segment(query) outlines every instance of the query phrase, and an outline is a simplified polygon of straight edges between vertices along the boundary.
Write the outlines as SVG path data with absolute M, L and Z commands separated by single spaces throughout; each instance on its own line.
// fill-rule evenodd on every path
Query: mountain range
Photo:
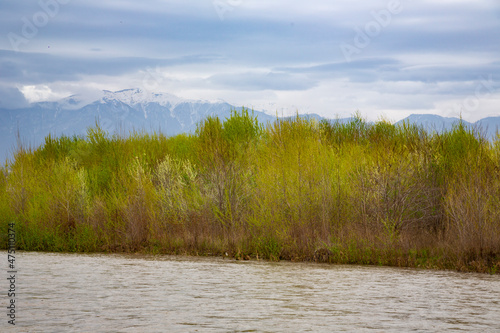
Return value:
M 114 92 L 108 91 L 102 91 L 101 95 L 93 99 L 87 99 L 78 95 L 71 96 L 54 102 L 38 102 L 21 109 L 0 109 L 0 161 L 11 158 L 19 139 L 25 146 L 38 147 L 49 133 L 56 136 L 63 134 L 68 135 L 86 135 L 87 128 L 95 125 L 97 120 L 103 129 L 109 133 L 121 133 L 126 134 L 133 130 L 159 131 L 167 135 L 173 135 L 194 131 L 198 122 L 210 115 L 218 115 L 222 120 L 230 115 L 230 110 L 241 110 L 241 107 L 235 107 L 223 101 L 210 101 L 182 99 L 173 95 L 164 93 L 159 94 L 138 89 L 129 89 Z M 423 126 L 426 130 L 439 132 L 451 129 L 454 123 L 458 122 L 459 118 L 447 118 L 436 115 L 425 115 L 412 115 L 398 122 L 406 121 Z M 500 116 L 481 119 L 473 124 L 463 121 L 468 125 L 477 126 L 488 139 L 494 138 L 497 130 L 500 126 Z M 273 120 L 277 117 L 261 111 L 254 111 L 254 114 L 262 124 Z M 308 117 L 320 120 L 324 118 L 316 114 L 309 114 Z M 339 121 L 346 121 L 351 118 L 346 118 Z
M 241 110 L 223 101 L 214 101 L 190 100 L 182 99 L 170 94 L 158 94 L 137 89 L 128 89 L 114 92 L 104 90 L 98 98 L 93 100 L 77 95 L 71 96 L 55 102 L 44 102 L 32 103 L 29 107 L 20 109 L 0 109 L 0 131 L 1 135 L 0 150 L 0 162 L 11 156 L 20 139 L 23 144 L 33 147 L 38 147 L 49 133 L 56 136 L 63 134 L 68 135 L 85 135 L 88 127 L 95 126 L 97 119 L 101 128 L 109 133 L 128 133 L 133 130 L 158 131 L 170 136 L 181 133 L 194 131 L 198 122 L 210 115 L 217 115 L 223 119 L 229 116 L 232 109 Z M 254 111 L 260 122 L 266 122 L 275 118 L 262 112 Z
M 405 122 L 412 124 L 415 124 L 422 127 L 431 133 L 434 132 L 441 133 L 444 131 L 448 131 L 452 129 L 454 125 L 461 121 L 466 126 L 477 130 L 481 135 L 489 140 L 495 140 L 497 131 L 500 129 L 500 116 L 484 118 L 472 123 L 462 119 L 454 117 L 444 117 L 432 114 L 412 114 L 406 118 L 395 123 L 396 125 Z

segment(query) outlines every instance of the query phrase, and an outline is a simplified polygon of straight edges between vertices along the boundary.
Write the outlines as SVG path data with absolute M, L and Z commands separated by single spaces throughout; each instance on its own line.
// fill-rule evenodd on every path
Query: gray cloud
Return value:
M 78 80 L 83 75 L 101 75 L 116 76 L 154 66 L 169 66 L 202 63 L 208 63 L 217 61 L 218 55 L 203 55 L 189 56 L 167 59 L 159 59 L 136 57 L 103 57 L 99 58 L 91 57 L 72 57 L 39 53 L 30 53 L 7 51 L 0 50 L 0 73 L 2 73 L 0 80 L 7 82 L 15 82 L 23 84 L 34 84 L 47 83 L 57 81 L 71 81 Z
M 500 66 L 498 62 L 494 62 L 481 64 L 473 64 L 465 66 L 460 64 L 436 64 L 416 66 L 391 58 L 365 58 L 349 62 L 337 62 L 313 66 L 297 67 L 278 67 L 276 70 L 294 73 L 308 74 L 315 77 L 342 78 L 346 78 L 354 82 L 397 81 L 406 81 L 429 82 L 429 83 L 455 81 L 474 81 L 481 77 L 485 77 L 491 75 L 496 82 L 500 83 Z
M 317 83 L 316 81 L 300 75 L 292 75 L 285 73 L 270 72 L 268 73 L 246 73 L 226 74 L 214 75 L 209 78 L 210 83 L 226 88 L 248 90 L 306 90 L 314 87 Z
M 23 26 L 43 10 L 38 1 L 28 2 L 4 0 L 0 14 L 0 81 L 2 96 L 13 92 L 20 85 L 48 84 L 55 82 L 91 83 L 97 77 L 122 82 L 127 89 L 125 78 L 151 67 L 174 68 L 179 85 L 186 87 L 193 82 L 203 82 L 216 100 L 218 91 L 256 92 L 260 91 L 300 91 L 303 98 L 321 99 L 305 93 L 320 87 L 329 93 L 329 85 L 338 87 L 340 82 L 377 85 L 380 93 L 393 93 L 391 83 L 408 82 L 416 83 L 399 94 L 411 94 L 411 89 L 441 98 L 461 98 L 482 77 L 492 77 L 492 85 L 498 92 L 500 81 L 500 5 L 497 1 L 485 0 L 452 2 L 448 1 L 418 1 L 400 0 L 401 11 L 391 16 L 375 35 L 369 37 L 369 43 L 361 47 L 356 41 L 360 32 L 366 34 L 367 24 L 378 24 L 374 14 L 387 10 L 388 0 L 327 2 L 320 0 L 312 0 L 305 6 L 303 1 L 293 0 L 224 2 L 227 6 L 222 16 L 212 1 L 156 0 L 145 2 L 120 0 L 96 1 L 73 0 L 59 7 L 57 13 L 32 36 L 19 46 L 20 52 L 14 52 L 8 36 L 11 32 L 23 37 Z M 348 63 L 340 48 L 343 42 L 359 49 Z M 381 98 L 372 100 L 376 109 L 395 108 L 394 104 Z M 346 89 L 342 94 L 355 95 L 360 92 Z M 430 100 L 422 103 L 426 109 L 435 102 Z M 322 107 L 329 111 L 331 100 Z M 183 77 L 182 70 L 190 73 Z
M 5 87 L 0 85 L 0 109 L 4 108 L 9 109 L 13 109 L 26 107 L 29 104 L 22 93 L 16 88 L 10 87 Z

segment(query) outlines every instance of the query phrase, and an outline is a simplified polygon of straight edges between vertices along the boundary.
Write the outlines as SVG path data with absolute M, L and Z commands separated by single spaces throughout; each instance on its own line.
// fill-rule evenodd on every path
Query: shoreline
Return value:
M 144 248 L 136 251 L 94 251 L 90 252 L 37 250 L 17 250 L 16 252 L 22 255 L 23 252 L 59 254 L 96 255 L 150 256 L 153 257 L 159 257 L 163 256 L 181 258 L 200 258 L 229 260 L 236 262 L 244 261 L 301 263 L 349 266 L 376 267 L 396 268 L 422 270 L 429 271 L 442 271 L 462 273 L 471 273 L 495 275 L 500 274 L 500 260 L 490 266 L 482 265 L 477 261 L 473 262 L 468 266 L 455 267 L 451 260 L 446 264 L 443 258 L 405 258 L 386 258 L 386 263 L 371 263 L 364 261 L 347 260 L 343 261 L 336 261 L 333 255 L 327 258 L 323 256 L 300 258 L 296 257 L 288 258 L 271 259 L 262 257 L 257 254 L 226 253 L 205 253 L 180 251 L 176 252 L 160 252 L 154 249 L 148 249 Z M 416 262 L 420 262 L 416 265 L 411 265 L 410 262 Z M 7 249 L 1 249 L 1 251 L 7 251 Z M 393 264 L 387 263 L 392 262 Z

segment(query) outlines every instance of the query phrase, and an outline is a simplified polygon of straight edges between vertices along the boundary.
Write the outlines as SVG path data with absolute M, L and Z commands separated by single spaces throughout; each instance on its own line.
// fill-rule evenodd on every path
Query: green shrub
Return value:
M 0 169 L 0 229 L 5 249 L 8 222 L 16 221 L 19 249 L 28 250 L 71 251 L 128 251 L 149 250 L 155 253 L 231 254 L 241 259 L 253 254 L 269 259 L 313 259 L 331 262 L 421 266 L 495 272 L 500 265 L 500 136 L 491 144 L 474 129 L 459 123 L 449 132 L 429 134 L 420 127 L 405 123 L 396 126 L 382 120 L 373 124 L 367 123 L 357 114 L 348 122 L 307 119 L 301 117 L 279 118 L 263 127 L 248 110 L 232 111 L 228 118 L 208 117 L 199 123 L 195 133 L 168 137 L 160 133 L 133 132 L 126 136 L 108 135 L 99 125 L 89 128 L 85 137 L 48 136 L 40 148 L 19 147 L 14 159 Z

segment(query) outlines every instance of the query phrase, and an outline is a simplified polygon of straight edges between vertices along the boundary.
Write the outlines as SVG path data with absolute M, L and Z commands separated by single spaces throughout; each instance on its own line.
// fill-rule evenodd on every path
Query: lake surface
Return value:
M 242 262 L 219 258 L 193 258 L 189 257 L 99 254 L 88 255 L 17 252 L 16 257 L 18 270 L 16 283 L 17 295 L 16 327 L 12 330 L 5 315 L 0 323 L 0 331 L 33 332 L 289 332 L 305 331 L 316 332 L 355 331 L 401 332 L 472 331 L 500 332 L 500 276 L 378 267 L 346 266 L 305 263 L 251 261 Z M 7 305 L 7 281 L 3 279 L 3 304 Z M 3 252 L 4 260 L 7 267 L 7 253 Z

